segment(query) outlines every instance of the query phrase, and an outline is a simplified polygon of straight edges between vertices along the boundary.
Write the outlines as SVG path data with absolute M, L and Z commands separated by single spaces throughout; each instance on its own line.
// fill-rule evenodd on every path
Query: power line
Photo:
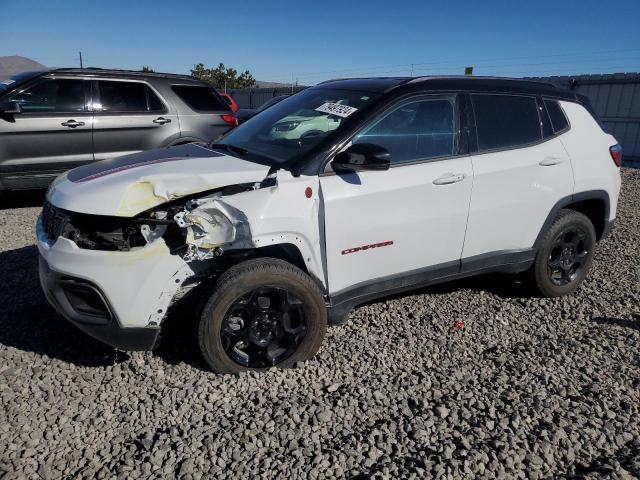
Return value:
M 371 67 L 362 67 L 351 69 L 329 70 L 296 74 L 298 78 L 304 81 L 304 79 L 316 78 L 333 74 L 338 75 L 347 74 L 353 72 L 362 72 L 377 72 L 379 73 L 404 71 L 409 72 L 422 69 L 415 67 L 430 65 L 430 66 L 447 65 L 478 65 L 483 62 L 495 62 L 515 60 L 524 60 L 548 58 L 555 58 L 590 55 L 602 55 L 614 53 L 635 52 L 639 52 L 640 48 L 632 48 L 630 49 L 604 50 L 587 52 L 561 53 L 530 56 L 506 57 L 499 57 L 480 59 L 473 61 L 467 60 L 454 60 L 430 62 L 419 62 Z M 515 65 L 530 65 L 520 63 Z M 568 62 L 555 62 L 564 64 Z M 583 61 L 593 61 L 590 59 Z M 379 70 L 384 70 L 383 72 L 379 72 Z

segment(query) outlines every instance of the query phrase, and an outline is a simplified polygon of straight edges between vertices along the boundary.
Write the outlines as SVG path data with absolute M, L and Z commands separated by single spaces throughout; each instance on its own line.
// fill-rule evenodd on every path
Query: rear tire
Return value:
M 313 357 L 321 346 L 327 327 L 327 314 L 324 300 L 318 287 L 310 277 L 298 268 L 284 261 L 273 258 L 261 258 L 246 261 L 232 267 L 220 277 L 210 298 L 204 307 L 198 326 L 198 343 L 205 362 L 213 370 L 220 373 L 236 373 L 248 370 L 262 370 L 275 366 L 285 368 Z
M 537 254 L 532 271 L 534 285 L 540 294 L 546 297 L 556 297 L 570 294 L 574 292 L 585 278 L 591 266 L 596 243 L 596 236 L 594 227 L 590 220 L 583 214 L 573 210 L 562 209 L 544 236 Z

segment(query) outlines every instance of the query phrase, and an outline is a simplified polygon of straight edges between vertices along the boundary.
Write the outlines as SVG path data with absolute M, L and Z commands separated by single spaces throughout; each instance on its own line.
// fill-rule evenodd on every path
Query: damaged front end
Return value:
M 275 185 L 275 176 L 269 176 L 262 182 L 230 186 L 188 197 L 171 201 L 132 217 L 105 216 L 65 211 L 46 202 L 43 209 L 43 227 L 48 238 L 53 239 L 60 237 L 72 240 L 80 249 L 124 252 L 137 250 L 162 238 L 173 255 L 179 255 L 187 262 L 208 260 L 221 255 L 226 245 L 236 248 L 252 248 L 250 225 L 244 213 L 224 202 L 225 196 Z

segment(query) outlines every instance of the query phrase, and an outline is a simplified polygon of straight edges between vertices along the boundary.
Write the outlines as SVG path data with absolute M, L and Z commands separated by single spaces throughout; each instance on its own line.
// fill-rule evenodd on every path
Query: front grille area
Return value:
M 54 241 L 61 237 L 72 240 L 81 249 L 112 251 L 127 251 L 134 247 L 141 247 L 147 244 L 141 233 L 140 226 L 145 223 L 145 219 L 104 216 L 65 211 L 54 206 L 48 202 L 44 203 L 42 214 L 44 233 L 49 240 Z
M 51 240 L 55 240 L 60 236 L 64 236 L 65 230 L 69 223 L 70 218 L 68 214 L 50 204 L 48 201 L 45 201 L 43 208 L 42 215 L 44 231 L 47 237 Z

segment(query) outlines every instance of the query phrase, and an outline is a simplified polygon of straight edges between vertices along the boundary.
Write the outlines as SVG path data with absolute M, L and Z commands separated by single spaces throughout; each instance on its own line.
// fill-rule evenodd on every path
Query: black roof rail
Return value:
M 187 79 L 195 81 L 200 81 L 200 80 L 189 75 L 181 74 L 158 72 L 144 72 L 140 70 L 111 69 L 96 67 L 86 67 L 82 68 L 56 68 L 46 71 L 49 73 L 97 73 L 111 75 L 119 75 L 138 76 L 170 78 Z

